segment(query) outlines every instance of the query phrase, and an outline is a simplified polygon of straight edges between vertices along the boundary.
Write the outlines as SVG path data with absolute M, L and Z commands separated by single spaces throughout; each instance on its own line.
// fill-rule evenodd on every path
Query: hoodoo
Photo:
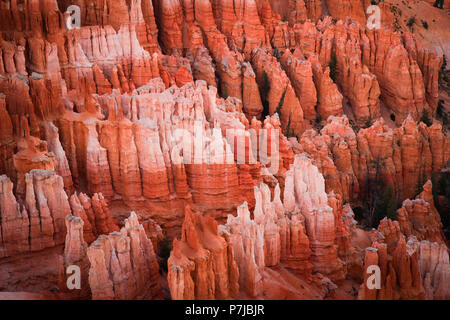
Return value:
M 201 300 L 326 299 L 367 300 L 450 299 L 449 237 L 450 233 L 450 70 L 450 19 L 447 1 L 290 0 L 99 0 L 4 0 L 0 2 L 0 299 L 18 299 Z M 224 311 L 192 302 L 184 314 L 219 317 Z M 259 314 L 261 305 L 249 304 L 241 310 L 248 316 Z M 236 307 L 226 314 L 237 315 Z

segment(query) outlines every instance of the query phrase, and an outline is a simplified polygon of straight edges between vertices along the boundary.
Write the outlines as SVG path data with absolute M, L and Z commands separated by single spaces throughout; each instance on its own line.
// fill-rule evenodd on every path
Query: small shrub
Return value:
M 442 9 L 444 8 L 444 0 L 436 0 L 434 4 L 434 7 Z
M 439 118 L 441 118 L 443 126 L 442 129 L 445 135 L 446 127 L 449 123 L 448 114 L 445 110 L 443 105 L 444 103 L 443 99 L 438 101 L 437 111 L 436 113 Z
M 396 118 L 394 113 L 392 113 L 390 114 L 390 118 L 394 123 L 396 120 Z
M 353 210 L 356 221 L 361 222 L 363 220 L 364 216 L 364 209 L 361 207 L 356 207 L 354 208 L 353 209 Z
M 444 113 L 442 117 L 443 127 L 443 131 L 445 135 L 445 128 L 449 123 L 449 121 L 447 113 Z
M 422 20 L 422 24 L 425 29 L 428 29 L 428 23 L 427 22 Z

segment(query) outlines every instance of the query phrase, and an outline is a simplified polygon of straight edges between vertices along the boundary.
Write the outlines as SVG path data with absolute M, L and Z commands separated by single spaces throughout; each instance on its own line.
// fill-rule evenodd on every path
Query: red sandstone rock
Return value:
M 397 125 L 399 124 L 410 114 L 416 119 L 420 118 L 425 103 L 425 90 L 422 75 L 416 61 L 412 59 L 409 59 L 407 51 L 401 43 L 398 35 L 392 35 L 386 31 L 381 29 L 374 32 L 368 32 L 366 38 L 362 40 L 363 46 L 362 55 L 364 64 L 368 65 L 371 72 L 376 75 L 380 86 L 382 98 L 391 110 L 395 113 Z M 385 67 L 385 61 L 389 61 L 391 67 Z M 375 53 L 375 47 L 370 48 L 371 44 L 375 45 L 377 48 Z M 399 78 L 399 74 L 408 75 L 403 77 Z
M 173 247 L 174 248 L 168 261 L 168 279 L 170 291 L 173 299 L 217 299 L 236 298 L 238 293 L 238 280 L 239 274 L 237 266 L 233 256 L 232 244 L 228 243 L 223 237 L 218 234 L 218 229 L 217 222 L 213 219 L 209 217 L 204 217 L 187 207 L 185 218 L 182 229 L 182 240 L 175 239 Z
M 87 255 L 88 244 L 83 240 L 85 239 L 83 234 L 84 224 L 83 219 L 69 214 L 66 216 L 65 220 L 67 231 L 64 250 L 63 263 L 64 269 L 63 271 L 66 276 L 69 267 L 77 266 L 80 270 L 81 275 L 80 282 L 81 289 L 72 289 L 70 292 L 71 296 L 77 295 L 82 298 L 86 298 L 89 294 L 88 279 L 89 263 Z M 62 288 L 67 291 L 67 280 L 65 276 L 63 285 L 62 283 Z
M 227 235 L 232 246 L 239 271 L 239 287 L 251 296 L 256 297 L 262 293 L 262 287 L 264 263 L 264 238 L 262 226 L 256 224 L 254 220 L 251 220 L 246 202 L 242 206 L 238 207 L 237 217 L 229 216 L 224 229 L 221 229 L 221 233 Z
M 305 220 L 306 233 L 310 241 L 311 253 L 311 261 L 313 265 L 313 271 L 322 273 L 332 279 L 342 279 L 345 275 L 345 271 L 343 267 L 342 262 L 337 256 L 337 251 L 335 245 L 336 232 L 335 228 L 334 217 L 332 208 L 328 204 L 328 199 L 325 190 L 325 185 L 323 177 L 318 170 L 305 155 L 298 155 L 290 170 L 287 174 L 284 193 L 284 208 L 289 211 L 298 207 Z
M 3 175 L 0 177 L 1 189 L 1 203 L 0 207 L 1 211 L 1 225 L 2 241 L 0 253 L 0 257 L 10 256 L 21 252 L 25 252 L 29 250 L 29 219 L 26 210 L 22 211 L 19 206 L 13 193 L 13 185 L 9 179 Z
M 345 0 L 340 2 L 337 2 L 328 0 L 324 0 L 327 6 L 330 15 L 337 19 L 343 20 L 347 17 L 352 17 L 356 21 L 358 21 L 361 25 L 365 25 L 366 21 L 365 12 L 366 7 L 364 7 L 364 4 L 360 1 Z
M 162 242 L 167 240 L 162 229 L 159 224 L 157 224 L 154 220 L 150 219 L 146 219 L 148 220 L 143 220 L 141 223 L 143 226 L 147 235 L 147 236 L 152 242 L 155 253 L 158 253 Z
M 73 183 L 69 165 L 66 156 L 65 152 L 61 144 L 57 128 L 55 127 L 53 123 L 45 123 L 45 133 L 48 144 L 49 151 L 55 155 L 55 170 L 57 174 L 63 178 L 65 191 L 70 196 L 73 192 Z
M 433 243 L 423 240 L 418 244 L 419 258 L 419 267 L 423 285 L 426 292 L 426 299 L 430 300 L 433 299 L 443 299 L 445 300 L 449 298 L 450 290 L 448 283 L 448 278 L 450 270 L 449 268 L 448 251 L 446 245 L 442 244 Z
M 413 249 L 409 241 L 407 245 L 404 236 L 398 240 L 394 251 L 389 253 L 390 259 L 386 251 L 386 247 L 379 243 L 375 243 L 376 248 L 369 248 L 366 250 L 365 263 L 365 282 L 361 283 L 358 299 L 369 300 L 402 299 L 425 299 L 425 291 L 421 281 L 418 263 L 418 252 Z M 369 265 L 379 265 L 381 272 L 381 289 L 368 289 L 366 282 L 368 276 L 366 270 Z
M 12 191 L 13 185 L 6 176 L 2 176 L 2 203 L 1 207 L 2 217 L 2 233 L 3 239 L 1 252 L 3 256 L 10 256 L 29 251 L 36 251 L 63 243 L 65 235 L 64 219 L 66 215 L 72 213 L 66 193 L 64 191 L 62 178 L 51 171 L 39 170 L 33 170 L 25 175 L 25 206 L 19 205 Z
M 47 143 L 35 137 L 31 136 L 28 127 L 26 120 L 23 119 L 24 136 L 19 140 L 18 145 L 19 150 L 13 157 L 15 167 L 17 171 L 18 177 L 17 192 L 22 195 L 24 194 L 25 184 L 25 174 L 34 169 L 49 170 L 55 170 L 55 156 L 47 151 Z
M 323 70 L 321 65 L 315 57 L 311 57 L 310 60 L 312 66 L 314 82 L 317 89 L 318 103 L 317 107 L 317 111 L 321 118 L 325 120 L 330 116 L 338 116 L 342 115 L 342 96 L 338 89 L 336 85 L 330 77 L 330 70 L 328 67 Z
M 379 97 L 380 93 L 378 82 L 375 75 L 371 73 L 367 67 L 362 64 L 361 59 L 361 53 L 359 47 L 359 43 L 355 41 L 338 38 L 336 46 L 337 68 L 337 79 L 341 86 L 343 93 L 350 101 L 355 118 L 358 123 L 363 124 L 367 122 L 380 117 Z
M 87 214 L 78 197 L 76 193 L 70 197 L 70 203 L 73 214 L 74 217 L 78 217 L 82 219 L 83 223 L 82 222 L 83 228 L 83 239 L 86 243 L 90 243 L 96 240 L 95 233 L 95 218 L 90 214 L 92 213 L 88 211 L 90 215 Z M 67 225 L 67 220 L 66 223 Z

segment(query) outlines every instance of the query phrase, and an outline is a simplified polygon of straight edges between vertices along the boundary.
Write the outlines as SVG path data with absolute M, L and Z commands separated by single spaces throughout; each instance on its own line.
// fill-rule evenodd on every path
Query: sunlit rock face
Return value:
M 450 156 L 446 67 L 443 54 L 450 56 L 448 30 L 435 25 L 449 25 L 449 16 L 426 1 L 398 3 L 388 0 L 378 3 L 381 13 L 380 28 L 367 28 L 369 1 L 297 0 L 191 0 L 3 1 L 0 6 L 0 262 L 0 296 L 81 299 L 450 299 L 450 277 L 445 215 L 450 203 L 444 196 Z M 71 268 L 80 267 L 82 289 L 69 288 Z M 380 268 L 380 290 L 367 286 L 373 266 Z M 381 213 L 376 225 L 371 224 L 374 212 Z
M 177 300 L 190 299 L 233 299 L 237 298 L 239 287 L 238 281 L 239 273 L 237 265 L 234 258 L 232 245 L 227 238 L 219 235 L 217 222 L 213 219 L 209 217 L 204 217 L 187 207 L 185 217 L 182 228 L 182 236 L 181 240 L 175 239 L 173 243 L 173 249 L 168 261 L 168 278 L 169 286 L 172 298 Z

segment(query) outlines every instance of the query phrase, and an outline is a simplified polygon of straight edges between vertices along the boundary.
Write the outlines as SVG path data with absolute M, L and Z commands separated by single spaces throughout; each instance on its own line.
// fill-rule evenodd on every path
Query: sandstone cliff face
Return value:
M 175 239 L 173 243 L 173 250 L 168 261 L 168 279 L 171 295 L 173 299 L 218 299 L 237 298 L 239 287 L 238 281 L 239 277 L 239 272 L 234 257 L 232 244 L 225 238 L 219 235 L 217 222 L 210 217 L 203 216 L 194 212 L 187 206 L 185 220 L 182 227 L 182 236 L 181 240 Z
M 81 217 L 84 223 L 84 238 L 86 242 L 90 244 L 93 241 L 101 234 L 108 234 L 115 231 L 119 231 L 119 228 L 114 220 L 109 213 L 109 208 L 102 194 L 94 194 L 92 198 L 90 198 L 85 194 L 81 193 L 77 195 L 75 192 L 70 198 L 70 202 L 74 216 Z
M 447 280 L 449 269 L 448 252 L 443 235 L 440 218 L 435 209 L 431 192 L 431 184 L 429 180 L 424 186 L 424 191 L 414 200 L 405 200 L 402 207 L 398 211 L 398 221 L 392 221 L 386 218 L 381 221 L 378 228 L 379 234 L 374 241 L 371 248 L 366 249 L 364 266 L 366 270 L 369 265 L 379 265 L 381 272 L 381 290 L 369 289 L 365 284 L 369 274 L 366 272 L 359 293 L 358 299 L 447 299 L 450 291 Z
M 376 299 L 382 300 L 403 299 L 424 299 L 425 295 L 425 291 L 421 282 L 420 273 L 418 266 L 418 252 L 412 250 L 410 242 L 406 243 L 405 237 L 401 237 L 391 251 L 387 248 L 386 244 L 374 243 L 373 246 L 366 249 L 365 262 L 365 281 L 367 281 L 367 267 L 370 265 L 379 265 L 381 272 L 381 290 L 369 289 L 365 282 L 361 285 L 358 298 L 367 300 Z
M 64 150 L 61 144 L 59 135 L 57 127 L 51 122 L 47 122 L 45 125 L 45 134 L 48 146 L 49 151 L 55 155 L 55 171 L 58 175 L 62 177 L 64 182 L 64 188 L 68 196 L 74 192 L 73 186 L 73 182 L 71 173 L 68 161 Z
M 403 202 L 402 206 L 397 213 L 398 217 L 397 218 L 402 232 L 406 237 L 414 236 L 419 240 L 428 240 L 431 242 L 436 242 L 440 244 L 445 244 L 446 241 L 442 231 L 442 225 L 441 218 L 434 205 L 431 181 L 428 181 L 423 187 L 423 191 L 413 200 L 408 199 Z
M 324 70 L 316 56 L 311 56 L 310 60 L 312 65 L 313 74 L 313 78 L 317 89 L 318 95 L 318 100 L 317 111 L 321 119 L 328 119 L 329 116 L 338 116 L 342 115 L 342 95 L 339 91 L 336 85 L 333 81 L 330 76 L 330 68 L 326 67 Z
M 17 203 L 13 193 L 13 185 L 9 179 L 3 174 L 1 177 L 1 194 L 2 198 L 1 203 L 2 240 L 1 253 L 1 257 L 8 256 L 23 251 L 28 251 L 29 249 L 28 237 L 29 227 L 29 220 L 26 212 L 22 213 L 20 207 Z
M 315 26 L 308 21 L 293 25 L 290 32 L 282 32 L 285 38 L 282 45 L 272 45 L 279 49 L 295 49 L 297 45 L 305 55 L 316 55 L 324 70 L 327 67 L 333 55 L 337 57 L 336 81 L 342 86 L 342 92 L 349 100 L 356 118 L 359 121 L 371 114 L 378 116 L 378 95 L 395 116 L 397 125 L 401 124 L 410 113 L 416 120 L 421 118 L 424 108 L 433 114 L 436 107 L 436 81 L 437 69 L 441 63 L 440 58 L 432 54 L 417 41 L 415 37 L 408 33 L 402 36 L 385 29 L 370 31 L 364 28 L 365 23 L 355 24 L 352 20 L 338 21 L 335 25 L 330 18 L 325 18 Z M 317 91 L 323 84 L 320 76 L 315 74 Z M 358 84 L 351 88 L 350 83 Z M 361 79 L 358 83 L 352 79 Z M 405 75 L 400 80 L 399 74 Z
M 330 15 L 337 19 L 343 20 L 347 17 L 352 17 L 356 21 L 358 21 L 361 25 L 365 25 L 366 21 L 365 11 L 367 6 L 364 6 L 364 1 L 358 0 L 345 0 L 340 2 L 325 0 L 326 5 Z
M 365 260 L 365 277 L 359 292 L 358 299 L 374 300 L 405 299 L 447 299 L 450 291 L 447 279 L 449 270 L 448 253 L 446 246 L 426 240 L 419 241 L 413 236 L 409 237 L 407 242 L 403 234 L 400 239 L 390 245 L 385 243 L 374 242 L 371 247 L 366 249 Z M 380 267 L 381 273 L 381 290 L 369 289 L 366 285 L 367 278 L 371 273 L 366 272 L 368 266 L 375 265 Z
M 422 281 L 426 294 L 426 299 L 430 300 L 434 299 L 449 300 L 450 290 L 448 283 L 448 280 L 450 269 L 448 254 L 448 250 L 445 244 L 439 244 L 425 240 L 415 243 L 419 252 L 419 267 Z
M 143 298 L 150 298 L 159 294 L 159 267 L 151 240 L 146 235 L 143 226 L 139 224 L 137 215 L 132 211 L 129 218 L 125 220 L 125 225 L 119 232 L 115 231 L 107 235 L 102 235 L 87 248 L 87 255 L 90 263 L 89 276 L 89 283 L 91 290 L 93 299 L 98 299 L 107 300 L 112 299 L 125 300 Z
M 154 298 L 160 296 L 159 267 L 151 240 L 146 235 L 143 226 L 139 224 L 137 216 L 133 211 L 125 221 L 125 225 L 120 231 L 114 231 L 107 235 L 100 235 L 89 247 L 85 240 L 84 230 L 86 230 L 84 219 L 68 214 L 66 218 L 67 235 L 65 242 L 64 254 L 61 258 L 60 271 L 60 289 L 72 298 L 113 299 L 127 299 Z M 81 273 L 81 288 L 68 290 L 67 282 L 71 281 L 66 270 L 73 272 L 73 267 L 78 267 Z
M 449 155 L 441 152 L 433 153 L 432 145 L 446 145 L 449 140 L 443 137 L 442 131 L 438 131 L 440 124 L 435 124 L 429 127 L 422 123 L 417 126 L 411 117 L 407 118 L 400 128 L 390 129 L 381 117 L 370 127 L 359 131 L 356 135 L 350 126 L 347 117 L 330 117 L 320 134 L 312 130 L 306 131 L 300 141 L 300 148 L 313 156 L 317 165 L 326 177 L 327 192 L 332 190 L 342 195 L 344 200 L 350 200 L 358 192 L 363 197 L 369 180 L 373 180 L 376 173 L 376 163 L 382 164 L 378 169 L 383 181 L 391 185 L 400 198 L 413 197 L 416 192 L 417 186 L 430 178 L 436 167 L 442 168 Z M 440 163 L 440 166 L 433 166 L 433 163 Z
M 229 215 L 226 224 L 219 226 L 219 232 L 231 245 L 239 272 L 239 287 L 248 297 L 262 297 L 265 280 L 265 267 L 284 266 L 311 282 L 318 283 L 323 275 L 337 281 L 344 277 L 348 269 L 352 271 L 362 267 L 358 254 L 349 241 L 355 224 L 350 207 L 343 208 L 341 203 L 334 194 L 327 195 L 324 190 L 323 178 L 305 155 L 298 155 L 290 170 L 286 172 L 286 179 L 284 185 L 284 202 L 281 201 L 280 185 L 275 186 L 273 195 L 268 185 L 261 183 L 254 188 L 255 206 L 252 218 L 246 202 L 237 208 L 237 216 Z M 179 285 L 171 285 L 171 291 L 178 290 L 179 297 L 194 299 L 199 298 L 190 293 L 197 284 L 192 275 L 199 262 L 189 263 L 194 259 L 180 253 L 183 243 L 175 239 L 174 246 L 169 263 L 176 260 L 182 268 L 173 268 L 179 277 L 168 277 L 184 284 L 183 291 Z M 184 250 L 192 255 L 194 251 L 208 259 L 201 247 L 194 248 L 190 246 L 193 251 Z M 316 178 L 315 187 L 300 188 L 313 185 Z M 306 176 L 302 176 L 302 172 L 310 172 Z

